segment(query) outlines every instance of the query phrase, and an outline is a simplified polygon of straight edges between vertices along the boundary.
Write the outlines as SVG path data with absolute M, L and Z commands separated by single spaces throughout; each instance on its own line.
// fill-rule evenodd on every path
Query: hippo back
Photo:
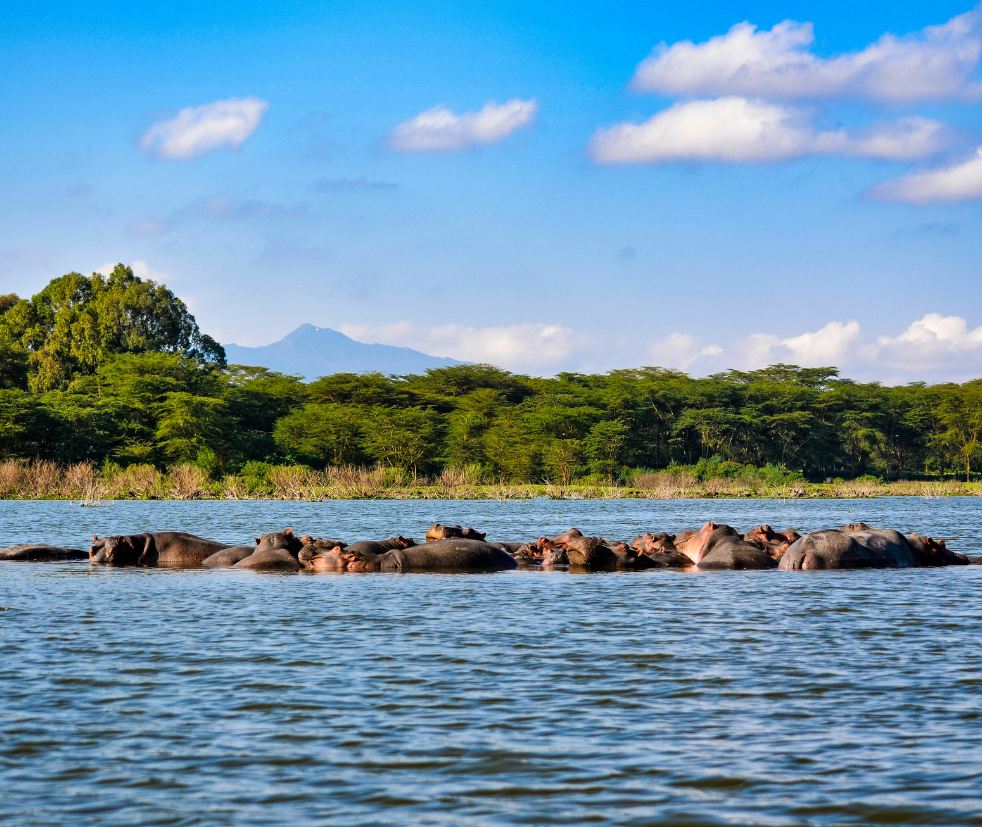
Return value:
M 832 529 L 812 532 L 803 536 L 791 545 L 782 558 L 779 567 L 783 570 L 831 570 L 865 568 L 899 568 L 919 565 L 916 555 L 905 538 L 897 531 L 865 528 L 857 531 Z
M 462 539 L 436 540 L 426 545 L 388 551 L 379 557 L 380 570 L 397 572 L 414 571 L 496 571 L 514 569 L 518 567 L 516 560 L 501 548 L 482 541 Z
M 0 561 L 35 562 L 52 562 L 89 560 L 89 553 L 85 550 L 54 546 L 43 544 L 19 544 L 0 550 Z

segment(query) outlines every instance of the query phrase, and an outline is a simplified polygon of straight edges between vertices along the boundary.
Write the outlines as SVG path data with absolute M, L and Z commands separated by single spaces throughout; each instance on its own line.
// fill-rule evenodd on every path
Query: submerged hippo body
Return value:
M 618 556 L 600 538 L 579 536 L 568 541 L 566 549 L 569 565 L 594 570 L 615 570 L 618 565 Z
M 298 561 L 307 569 L 314 571 L 342 570 L 342 555 L 346 547 L 345 543 L 335 540 L 324 540 L 320 538 L 314 540 L 305 536 L 303 548 L 298 552 Z
M 776 560 L 780 559 L 794 541 L 800 538 L 800 534 L 792 529 L 782 532 L 775 532 L 769 525 L 764 524 L 744 535 L 743 539 L 749 542 L 758 544 Z
M 377 564 L 381 571 L 405 572 L 412 571 L 500 571 L 518 568 L 518 564 L 512 556 L 499 547 L 478 540 L 460 539 L 437 540 L 425 545 L 387 551 L 378 557 Z
M 900 532 L 884 529 L 872 529 L 862 524 L 857 524 L 865 527 L 854 530 L 852 525 L 842 529 L 819 530 L 805 535 L 791 545 L 782 558 L 780 564 L 781 570 L 823 570 L 870 568 L 903 568 L 923 565 L 908 541 Z
M 0 549 L 0 561 L 33 562 L 55 562 L 87 560 L 89 556 L 88 552 L 80 549 L 53 546 L 44 544 L 20 544 Z
M 352 553 L 359 554 L 369 554 L 380 555 L 392 550 L 409 548 L 417 546 L 415 542 L 412 538 L 407 538 L 399 536 L 380 541 L 365 540 L 356 542 L 346 546 L 346 550 Z
M 156 532 L 140 534 L 112 536 L 103 538 L 93 537 L 93 544 L 89 551 L 89 559 L 91 563 L 120 566 L 133 565 L 155 567 L 197 567 L 216 552 L 229 548 L 227 545 L 182 532 Z
M 217 568 L 230 567 L 234 565 L 247 557 L 252 555 L 256 549 L 256 545 L 250 546 L 236 546 L 227 548 L 215 553 L 202 561 L 202 566 L 212 568 Z
M 426 532 L 425 539 L 427 543 L 448 539 L 458 539 L 458 538 L 484 541 L 486 537 L 486 533 L 481 533 L 470 527 L 463 529 L 460 525 L 449 526 L 441 524 L 435 524 Z
M 234 564 L 233 568 L 257 571 L 297 571 L 302 567 L 298 559 L 298 555 L 304 544 L 294 533 L 291 527 L 278 532 L 263 534 L 257 539 L 257 545 L 253 553 Z
M 777 564 L 773 557 L 760 544 L 746 540 L 734 529 L 729 526 L 706 522 L 698 532 L 683 532 L 676 538 L 675 543 L 679 550 L 700 569 L 711 570 L 739 570 L 776 568 Z

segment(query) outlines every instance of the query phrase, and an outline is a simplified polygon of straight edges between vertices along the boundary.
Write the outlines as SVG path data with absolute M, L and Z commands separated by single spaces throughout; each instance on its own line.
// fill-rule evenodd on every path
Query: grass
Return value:
M 213 481 L 198 465 L 178 465 L 164 472 L 150 465 L 135 465 L 124 468 L 111 464 L 100 469 L 89 463 L 62 466 L 49 461 L 0 461 L 0 499 L 125 500 L 129 499 L 300 500 L 360 499 L 517 500 L 544 497 L 555 499 L 691 499 L 738 498 L 825 499 L 894 496 L 948 497 L 982 495 L 982 483 L 953 481 L 908 481 L 884 482 L 872 478 L 811 484 L 797 479 L 768 479 L 768 474 L 744 474 L 735 478 L 704 478 L 684 469 L 636 473 L 628 483 L 530 484 L 483 480 L 478 467 L 448 468 L 434 478 L 414 478 L 400 469 L 384 468 L 329 467 L 321 472 L 302 466 L 280 466 L 250 462 L 241 473 Z

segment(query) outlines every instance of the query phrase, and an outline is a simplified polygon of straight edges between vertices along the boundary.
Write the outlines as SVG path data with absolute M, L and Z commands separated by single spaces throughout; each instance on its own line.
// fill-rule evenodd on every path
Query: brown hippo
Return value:
M 435 541 L 424 545 L 386 551 L 378 557 L 377 564 L 381 571 L 405 572 L 414 571 L 498 571 L 518 568 L 517 561 L 502 548 L 477 540 L 459 538 Z M 369 560 L 366 565 L 374 565 L 376 561 Z M 350 552 L 351 546 L 345 551 Z
M 520 544 L 518 549 L 511 551 L 500 543 L 492 543 L 491 545 L 501 548 L 507 552 L 509 552 L 520 568 L 526 568 L 539 565 L 541 560 L 541 556 L 527 544 Z
M 494 545 L 504 550 L 513 556 L 524 548 L 528 548 L 528 544 L 521 542 L 511 542 L 489 541 L 491 545 Z
M 204 560 L 219 551 L 230 546 L 183 532 L 155 532 L 132 535 L 111 536 L 100 539 L 93 535 L 93 544 L 89 551 L 89 559 L 91 563 L 121 566 L 132 565 L 156 567 L 199 567 Z
M 658 568 L 662 566 L 650 557 L 627 545 L 626 543 L 620 542 L 609 546 L 610 550 L 613 552 L 617 559 L 616 566 L 618 570 L 640 570 L 652 568 Z
M 343 542 L 335 540 L 326 540 L 319 538 L 315 540 L 305 535 L 303 547 L 298 554 L 298 560 L 304 567 L 315 571 L 332 570 L 341 570 L 341 555 L 346 546 Z
M 749 542 L 757 543 L 775 559 L 779 560 L 791 544 L 802 536 L 792 529 L 781 532 L 774 532 L 770 525 L 764 524 L 744 535 L 743 539 Z
M 930 537 L 913 533 L 905 538 L 917 557 L 922 567 L 934 567 L 952 565 L 966 565 L 971 562 L 967 556 L 947 549 L 945 540 L 936 540 Z
M 873 529 L 864 524 L 849 524 L 842 529 L 816 531 L 805 535 L 791 545 L 782 558 L 780 564 L 781 570 L 847 569 L 862 568 L 903 568 L 923 565 L 921 560 L 908 541 L 900 532 L 883 529 Z
M 356 542 L 346 546 L 346 551 L 359 554 L 371 554 L 380 555 L 391 550 L 410 548 L 416 546 L 415 541 L 411 538 L 406 538 L 401 535 L 381 541 L 364 540 Z
M 761 544 L 744 540 L 736 530 L 729 526 L 708 522 L 697 532 L 684 532 L 677 537 L 675 542 L 680 551 L 701 569 L 712 570 L 736 570 L 776 568 L 777 563 Z M 683 538 L 684 533 L 689 535 Z
M 87 560 L 89 556 L 88 552 L 80 549 L 53 546 L 44 544 L 18 544 L 0 550 L 0 561 L 35 562 L 54 562 Z
M 230 567 L 242 560 L 252 555 L 256 549 L 257 545 L 247 546 L 236 546 L 227 548 L 217 552 L 202 561 L 202 567 L 215 568 Z
M 579 536 L 569 540 L 564 544 L 570 565 L 593 570 L 613 570 L 617 568 L 618 557 L 600 538 Z
M 675 544 L 676 536 L 661 532 L 656 534 L 647 533 L 632 540 L 631 547 L 648 557 L 662 567 L 689 567 L 693 565 L 692 561 L 677 549 Z
M 459 525 L 449 526 L 439 524 L 435 524 L 426 532 L 425 539 L 427 543 L 439 541 L 440 540 L 461 538 L 484 541 L 486 537 L 486 533 L 481 533 L 472 528 L 462 529 Z
M 263 534 L 257 539 L 257 545 L 252 554 L 234 564 L 233 568 L 257 571 L 297 571 L 302 567 L 297 558 L 300 550 L 304 547 L 301 541 L 295 534 L 292 528 L 287 528 L 279 532 Z

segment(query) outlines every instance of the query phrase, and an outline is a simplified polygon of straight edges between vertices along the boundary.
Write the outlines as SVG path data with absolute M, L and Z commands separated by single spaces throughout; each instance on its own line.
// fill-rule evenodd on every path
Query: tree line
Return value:
M 236 473 L 250 462 L 302 464 L 314 467 L 379 464 L 402 469 L 414 476 L 433 474 L 448 466 L 479 466 L 484 476 L 502 481 L 571 483 L 584 479 L 617 480 L 633 470 L 710 464 L 722 476 L 750 466 L 788 469 L 815 480 L 876 475 L 888 479 L 971 475 L 982 454 L 982 379 L 964 384 L 886 386 L 843 379 L 834 367 L 808 368 L 781 364 L 751 372 L 731 371 L 700 379 L 659 367 L 612 371 L 603 375 L 563 373 L 548 379 L 512 374 L 489 365 L 467 365 L 429 370 L 424 375 L 336 374 L 308 382 L 259 367 L 227 365 L 222 346 L 201 332 L 185 305 L 165 287 L 135 276 L 131 269 L 119 264 L 109 276 L 71 273 L 56 279 L 31 299 L 0 295 L 0 458 L 165 466 L 192 462 L 214 475 Z

